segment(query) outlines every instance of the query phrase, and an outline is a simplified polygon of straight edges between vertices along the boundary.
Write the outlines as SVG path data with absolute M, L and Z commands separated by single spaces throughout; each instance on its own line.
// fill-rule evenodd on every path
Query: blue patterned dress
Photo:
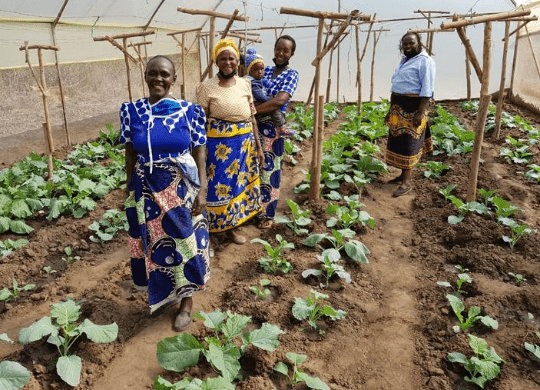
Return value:
M 277 131 L 269 116 L 258 119 L 258 126 L 261 143 L 264 153 L 264 165 L 261 171 L 260 179 L 261 181 L 261 194 L 263 207 L 263 211 L 258 215 L 261 220 L 274 218 L 278 204 L 282 170 L 282 162 L 284 155 L 284 140 Z M 274 97 L 281 91 L 285 92 L 292 97 L 296 91 L 299 79 L 298 72 L 294 69 L 289 68 L 278 75 L 274 78 L 271 78 L 276 66 L 267 66 L 265 69 L 264 79 L 269 80 L 272 85 L 266 90 L 270 95 Z M 290 98 L 280 109 L 285 113 L 290 100 Z
M 194 200 L 200 188 L 197 166 L 190 152 L 194 147 L 206 145 L 206 118 L 201 106 L 181 100 L 165 98 L 151 106 L 147 98 L 143 98 L 133 103 L 123 103 L 120 110 L 121 143 L 131 143 L 137 155 L 137 161 L 129 186 L 130 193 L 124 204 L 129 225 L 129 240 L 133 281 L 138 286 L 148 286 L 150 312 L 165 304 L 191 295 L 204 289 L 210 274 L 208 251 L 209 238 L 207 218 L 204 214 L 192 217 L 191 211 Z

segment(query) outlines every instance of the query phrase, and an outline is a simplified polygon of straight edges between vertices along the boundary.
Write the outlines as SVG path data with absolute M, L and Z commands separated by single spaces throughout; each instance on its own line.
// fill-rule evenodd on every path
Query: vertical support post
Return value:
M 382 34 L 382 30 L 378 35 L 377 32 L 374 33 L 373 38 L 373 49 L 371 67 L 371 73 L 370 94 L 370 99 L 371 103 L 373 101 L 374 87 L 374 71 L 375 65 L 376 47 L 381 34 Z
M 309 196 L 310 200 L 318 200 L 320 196 L 320 183 L 321 167 L 319 159 L 319 149 L 321 146 L 322 141 L 319 137 L 318 127 L 320 126 L 320 122 L 323 122 L 322 118 L 319 118 L 318 111 L 321 104 L 321 99 L 319 98 L 320 80 L 320 73 L 321 61 L 318 61 L 316 66 L 315 75 L 315 83 L 314 87 L 315 101 L 314 114 L 315 118 L 313 132 L 312 162 L 311 167 L 311 175 Z M 322 51 L 322 36 L 324 28 L 324 18 L 319 18 L 317 42 L 317 55 Z
M 213 57 L 212 55 L 214 46 L 215 30 L 215 17 L 211 15 L 210 20 L 209 43 L 209 46 L 208 50 L 209 54 L 208 58 L 208 62 L 213 61 Z M 214 72 L 213 67 L 210 67 L 209 72 L 209 78 L 213 78 L 214 74 Z
M 471 89 L 471 70 L 469 57 L 469 53 L 466 49 L 465 52 L 465 61 L 466 75 L 467 95 L 467 100 L 470 101 L 471 99 L 472 94 Z
M 186 88 L 185 84 L 186 80 L 186 66 L 185 68 L 186 55 L 185 51 L 186 45 L 185 47 L 186 40 L 185 33 L 182 33 L 182 41 L 181 39 L 182 45 L 182 62 L 181 69 L 182 77 L 181 96 L 183 100 L 186 100 Z
M 514 84 L 515 72 L 517 60 L 518 49 L 519 35 L 519 31 L 516 31 L 515 37 L 514 52 L 512 67 L 511 79 L 510 86 L 510 92 L 513 96 L 513 88 Z M 519 22 L 517 22 L 517 27 L 519 27 Z
M 505 34 L 502 63 L 501 78 L 495 118 L 495 124 L 494 135 L 497 140 L 500 136 L 501 120 L 504 98 L 505 97 L 504 90 L 506 79 L 506 74 L 507 52 L 509 44 L 509 36 L 510 22 L 506 20 L 505 25 Z
M 333 48 L 330 53 L 329 61 L 328 76 L 327 81 L 326 96 L 325 100 L 327 104 L 329 101 L 330 94 L 331 90 L 331 74 L 332 66 L 333 60 L 332 62 L 334 50 Z
M 129 97 L 130 102 L 134 101 L 133 100 L 132 95 L 131 81 L 130 70 L 129 59 L 126 53 L 127 53 L 127 38 L 123 38 L 123 41 L 124 55 L 126 67 L 127 77 L 127 81 Z
M 486 22 L 484 26 L 483 66 L 482 73 L 482 82 L 480 96 L 479 108 L 476 126 L 476 133 L 470 165 L 469 183 L 466 200 L 468 202 L 474 201 L 476 197 L 477 178 L 479 169 L 479 160 L 480 160 L 485 124 L 487 117 L 489 105 L 491 101 L 491 96 L 489 93 L 489 80 L 491 60 L 490 56 L 491 46 L 491 37 L 492 27 L 491 22 Z
M 197 40 L 198 40 L 197 45 L 198 45 L 199 63 L 199 75 L 198 80 L 200 80 L 202 75 L 202 58 L 201 43 L 201 39 L 202 39 L 200 35 L 198 35 Z
M 339 95 L 340 89 L 339 91 L 340 77 L 340 46 L 338 42 L 337 49 L 337 65 L 336 86 L 336 102 L 339 103 Z M 341 0 L 338 0 L 338 13 L 341 13 Z M 328 103 L 329 99 L 329 92 L 326 97 L 326 100 Z
M 358 24 L 355 24 L 355 31 L 356 49 L 357 71 L 356 79 L 357 89 L 357 112 L 359 116 L 362 111 L 362 93 L 361 88 L 362 90 L 361 78 L 362 66 L 360 54 L 359 39 L 359 28 Z
M 52 154 L 54 151 L 54 146 L 50 122 L 48 105 L 47 96 L 48 89 L 47 88 L 44 69 L 44 64 L 43 60 L 42 49 L 38 47 L 38 57 L 40 72 L 40 81 L 42 92 L 42 99 L 44 108 L 45 122 L 42 124 L 44 132 L 46 148 L 46 153 L 48 157 L 48 180 L 52 178 L 53 173 Z
M 59 64 L 58 54 L 56 50 L 54 51 L 55 59 L 55 64 L 57 72 L 59 86 L 61 101 L 63 116 L 64 126 L 66 134 L 66 140 L 69 147 L 72 146 L 69 132 L 67 118 L 66 113 L 65 96 Z M 53 44 L 56 46 L 55 24 L 51 24 L 51 29 Z M 67 4 L 67 0 L 66 0 L 64 4 L 65 5 Z

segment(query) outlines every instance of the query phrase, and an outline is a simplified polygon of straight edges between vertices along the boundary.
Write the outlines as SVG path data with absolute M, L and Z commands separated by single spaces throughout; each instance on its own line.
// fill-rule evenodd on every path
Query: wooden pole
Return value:
M 504 43 L 502 64 L 501 77 L 497 106 L 495 118 L 495 124 L 494 135 L 497 140 L 500 136 L 501 120 L 503 106 L 504 96 L 505 98 L 504 90 L 506 79 L 506 73 L 507 53 L 509 42 L 510 21 L 505 21 L 505 38 Z
M 126 66 L 127 82 L 129 98 L 130 102 L 134 101 L 133 100 L 132 95 L 131 80 L 130 71 L 129 58 L 127 54 L 127 39 L 125 36 L 123 39 L 122 37 L 123 44 L 125 64 Z
M 374 87 L 374 73 L 375 65 L 376 47 L 379 40 L 380 36 L 382 33 L 382 28 L 378 33 L 378 35 L 376 31 L 374 34 L 373 39 L 374 37 L 373 44 L 373 49 L 371 67 L 371 73 L 370 94 L 370 99 L 371 103 L 373 101 Z
M 316 75 L 314 75 L 310 89 L 310 90 L 306 104 L 307 108 L 311 107 L 310 106 L 313 95 L 316 79 Z M 325 47 L 327 44 L 330 36 L 332 32 L 332 29 L 333 21 L 332 21 L 327 29 L 327 33 L 326 34 L 324 43 L 321 47 Z
M 43 124 L 43 128 L 45 133 L 46 145 L 46 150 L 48 158 L 48 175 L 47 180 L 51 179 L 53 174 L 52 155 L 54 151 L 54 145 L 51 128 L 50 121 L 48 105 L 47 96 L 48 89 L 47 88 L 44 69 L 44 65 L 42 53 L 42 48 L 37 48 L 40 73 L 40 83 L 44 92 L 42 94 L 42 98 L 44 109 L 45 121 Z
M 319 157 L 319 149 L 321 146 L 322 141 L 319 137 L 318 129 L 322 121 L 318 114 L 321 99 L 319 98 L 320 76 L 320 69 L 321 65 L 319 60 L 316 64 L 315 75 L 315 83 L 314 90 L 316 98 L 315 100 L 314 113 L 315 120 L 313 130 L 313 140 L 312 155 L 311 174 L 309 198 L 313 201 L 319 199 L 320 195 L 320 186 L 321 164 Z M 324 19 L 320 17 L 319 22 L 317 40 L 317 55 L 322 51 L 322 38 L 324 27 Z
M 473 67 L 475 71 L 480 82 L 483 79 L 482 74 L 482 70 L 478 61 L 475 54 L 469 39 L 466 34 L 464 27 L 457 27 L 456 31 L 459 37 L 464 45 L 468 55 L 469 60 Z
M 359 40 L 359 26 L 355 24 L 355 37 L 356 49 L 357 71 L 356 77 L 357 91 L 357 112 L 359 116 L 362 111 L 362 97 L 361 84 L 362 66 L 360 53 Z
M 186 39 L 185 34 L 182 34 L 182 62 L 181 69 L 182 79 L 181 92 L 181 96 L 183 100 L 186 100 L 186 84 L 185 86 L 186 80 L 186 66 L 185 68 L 186 54 L 185 47 Z
M 346 19 L 351 15 L 348 13 L 325 12 L 323 11 L 313 11 L 301 9 L 292 8 L 288 7 L 280 7 L 280 14 L 288 14 L 295 15 L 312 17 L 321 19 Z M 360 20 L 366 21 L 370 21 L 371 19 L 370 15 L 366 15 L 358 13 L 355 15 L 355 19 Z
M 471 87 L 471 73 L 470 64 L 469 53 L 466 49 L 465 52 L 465 60 L 466 74 L 467 94 L 467 100 L 470 101 L 471 99 L 472 94 Z
M 514 53 L 512 67 L 511 76 L 510 89 L 510 93 L 513 95 L 514 80 L 517 61 L 518 48 L 519 38 L 519 33 L 516 33 L 514 49 Z M 519 25 L 519 21 L 517 24 Z
M 129 45 L 133 47 L 133 48 L 136 53 L 139 60 L 138 65 L 141 77 L 142 97 L 146 96 L 145 86 L 144 67 L 140 50 L 139 48 L 132 44 Z
M 469 185 L 468 188 L 466 201 L 469 202 L 476 200 L 476 190 L 479 167 L 479 162 L 481 154 L 482 145 L 484 134 L 485 124 L 487 117 L 489 105 L 491 101 L 491 96 L 489 93 L 489 80 L 491 61 L 490 50 L 491 52 L 491 35 L 492 27 L 491 22 L 486 22 L 484 28 L 483 66 L 483 74 L 480 95 L 480 100 L 476 126 L 476 133 L 470 165 Z
M 337 61 L 336 90 L 336 102 L 339 103 L 339 98 L 340 70 L 340 46 L 338 42 L 337 47 Z M 338 0 L 338 12 L 341 13 L 341 0 Z M 326 101 L 329 101 L 329 95 L 330 93 L 328 92 L 326 97 Z
M 213 78 L 214 77 L 214 73 L 212 65 L 213 63 L 213 58 L 212 51 L 214 47 L 215 35 L 215 16 L 211 16 L 210 19 L 210 28 L 209 39 L 208 56 L 209 60 L 208 65 L 208 74 L 209 78 Z M 204 72 L 202 78 L 206 76 L 205 75 Z
M 462 27 L 474 24 L 496 21 L 502 20 L 510 18 L 523 16 L 530 15 L 531 11 L 529 10 L 525 10 L 521 11 L 515 11 L 492 14 L 474 17 L 466 19 L 457 20 L 450 22 L 443 22 L 440 27 L 443 29 L 450 28 L 455 28 Z
M 59 86 L 64 125 L 66 136 L 67 145 L 70 147 L 72 146 L 68 127 L 68 123 L 66 114 L 65 95 L 64 91 L 59 63 L 58 52 L 57 50 L 54 50 L 55 61 L 55 65 L 57 73 Z M 53 23 L 51 26 L 51 30 L 53 43 L 56 47 L 56 39 L 55 28 L 56 24 Z M 61 11 L 62 13 L 69 0 L 65 0 Z M 61 14 L 59 13 L 58 20 Z

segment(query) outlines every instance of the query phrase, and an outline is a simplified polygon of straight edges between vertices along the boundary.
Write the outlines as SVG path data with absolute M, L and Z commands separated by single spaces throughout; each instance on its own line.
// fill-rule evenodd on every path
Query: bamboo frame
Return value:
M 489 105 L 491 101 L 491 96 L 489 93 L 489 79 L 491 64 L 491 57 L 490 53 L 491 49 L 491 37 L 492 27 L 491 22 L 485 22 L 484 31 L 483 62 L 483 73 L 480 95 L 480 100 L 476 126 L 476 134 L 471 159 L 470 166 L 469 183 L 467 193 L 466 201 L 469 202 L 476 200 L 476 190 L 479 165 L 484 134 L 485 124 L 487 117 Z
M 510 21 L 505 21 L 505 36 L 504 43 L 502 64 L 501 75 L 501 79 L 499 88 L 499 92 L 496 110 L 494 136 L 497 140 L 500 136 L 501 122 L 503 103 L 505 97 L 504 90 L 506 79 L 506 71 L 507 55 L 509 40 Z
M 529 10 L 524 10 L 522 11 L 514 11 L 508 12 L 498 13 L 487 15 L 474 17 L 467 19 L 455 20 L 451 22 L 445 22 L 441 23 L 441 29 L 454 28 L 464 27 L 470 25 L 481 23 L 496 21 L 500 21 L 505 19 L 517 17 L 530 15 L 531 11 Z M 454 15 L 455 18 L 458 15 Z

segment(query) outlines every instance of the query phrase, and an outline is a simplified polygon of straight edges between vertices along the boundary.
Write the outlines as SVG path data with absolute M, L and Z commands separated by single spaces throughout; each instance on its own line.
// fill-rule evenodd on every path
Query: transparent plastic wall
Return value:
M 519 35 L 516 63 L 513 86 L 513 95 L 518 99 L 540 111 L 540 22 L 536 21 L 527 24 L 527 29 L 521 29 Z M 540 16 L 540 2 L 537 2 L 530 6 L 532 15 Z

